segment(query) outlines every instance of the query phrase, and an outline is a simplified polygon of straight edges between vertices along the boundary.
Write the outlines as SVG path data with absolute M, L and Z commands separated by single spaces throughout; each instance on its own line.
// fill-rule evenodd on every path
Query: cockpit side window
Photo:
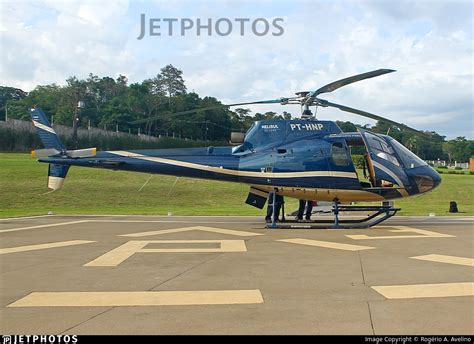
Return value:
M 342 143 L 338 142 L 332 144 L 332 152 L 331 156 L 333 161 L 336 166 L 348 166 L 350 162 L 349 157 L 345 148 Z

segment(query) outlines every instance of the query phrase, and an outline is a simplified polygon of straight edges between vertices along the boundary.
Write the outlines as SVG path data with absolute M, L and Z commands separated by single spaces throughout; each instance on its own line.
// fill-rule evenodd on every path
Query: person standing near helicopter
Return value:
M 311 221 L 311 217 L 313 206 L 313 201 L 309 200 L 310 201 L 304 200 L 299 200 L 299 207 L 297 217 L 298 222 L 303 220 L 303 214 L 305 214 L 305 220 L 309 221 L 310 219 Z M 306 213 L 305 211 L 306 208 Z
M 272 195 L 274 195 L 275 199 L 275 216 L 277 220 L 278 222 L 278 220 L 284 199 L 283 196 L 279 195 L 275 193 L 270 193 L 268 199 L 267 213 L 266 214 L 265 221 L 268 223 L 272 222 L 273 208 L 273 199 Z

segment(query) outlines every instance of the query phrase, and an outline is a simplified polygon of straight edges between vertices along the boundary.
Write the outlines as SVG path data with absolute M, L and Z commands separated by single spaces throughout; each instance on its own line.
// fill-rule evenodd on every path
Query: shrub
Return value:
M 358 168 L 362 169 L 364 167 L 365 163 L 365 159 L 363 155 L 353 155 L 352 158 L 354 164 L 356 168 Z
M 137 149 L 152 149 L 175 148 L 198 147 L 205 147 L 210 145 L 215 146 L 226 145 L 222 142 L 212 142 L 185 140 L 177 138 L 163 137 L 156 141 L 150 141 L 142 140 L 133 135 L 127 136 L 120 136 L 104 133 L 104 135 L 96 135 L 84 136 L 80 135 L 78 138 L 78 148 L 96 147 L 99 150 Z M 28 152 L 33 149 L 44 148 L 39 137 L 36 133 L 24 130 L 0 127 L 0 151 L 9 152 Z M 58 135 L 68 149 L 74 149 L 75 144 L 70 136 Z
M 439 166 L 436 168 L 441 169 L 446 169 L 449 167 L 445 166 Z
M 455 167 L 455 170 L 462 170 L 462 168 L 460 167 Z

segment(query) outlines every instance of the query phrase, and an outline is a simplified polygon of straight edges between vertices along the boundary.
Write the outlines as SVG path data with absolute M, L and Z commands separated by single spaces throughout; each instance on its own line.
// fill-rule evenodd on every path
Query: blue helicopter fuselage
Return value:
M 86 158 L 52 157 L 40 159 L 40 161 L 58 165 L 92 167 L 227 181 L 247 184 L 264 191 L 276 191 L 280 194 L 301 199 L 314 199 L 332 201 L 336 199 L 342 202 L 359 201 L 376 201 L 413 195 L 430 190 L 439 184 L 440 179 L 438 174 L 419 159 L 407 167 L 402 155 L 407 153 L 391 142 L 392 139 L 379 134 L 378 138 L 386 143 L 387 149 L 371 148 L 368 132 L 343 133 L 336 123 L 330 121 L 302 120 L 266 120 L 255 122 L 246 134 L 244 142 L 237 146 L 173 149 L 110 151 L 98 152 L 95 156 Z M 373 183 L 361 183 L 351 158 L 349 145 L 351 141 L 367 147 L 368 156 L 373 158 L 367 163 Z M 377 182 L 377 178 L 393 184 L 389 188 Z

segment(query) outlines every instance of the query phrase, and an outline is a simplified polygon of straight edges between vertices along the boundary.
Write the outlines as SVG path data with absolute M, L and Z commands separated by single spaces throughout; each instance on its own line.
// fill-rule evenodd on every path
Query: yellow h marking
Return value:
M 376 229 L 387 228 L 397 228 L 394 230 L 390 230 L 391 232 L 402 233 L 415 233 L 419 235 L 407 235 L 385 236 L 378 236 L 356 235 L 347 235 L 345 236 L 355 240 L 362 240 L 385 239 L 397 239 L 420 238 L 435 238 L 450 237 L 454 237 L 451 235 L 445 234 L 431 231 L 414 228 L 403 226 L 380 226 Z
M 247 251 L 245 243 L 243 240 L 148 240 L 146 241 L 130 241 L 84 265 L 85 266 L 116 266 L 118 265 L 136 253 L 160 253 L 193 252 L 197 253 L 210 252 L 245 252 Z M 168 243 L 172 244 L 203 243 L 201 244 L 214 243 L 220 243 L 220 248 L 198 248 L 150 249 L 145 249 L 144 247 L 152 243 L 164 244 Z
M 159 230 L 134 233 L 120 235 L 120 236 L 131 237 L 137 237 L 158 235 L 174 233 L 184 232 L 196 230 L 199 231 L 213 232 L 214 233 L 225 234 L 237 236 L 259 236 L 264 234 L 257 233 L 244 231 L 239 231 L 219 228 L 199 226 L 190 227 L 171 229 Z
M 363 246 L 359 245 L 346 244 L 334 242 L 321 241 L 305 239 L 297 238 L 293 239 L 287 239 L 277 240 L 277 241 L 297 244 L 311 246 L 335 249 L 350 251 L 357 251 L 370 249 L 374 249 L 374 247 Z

